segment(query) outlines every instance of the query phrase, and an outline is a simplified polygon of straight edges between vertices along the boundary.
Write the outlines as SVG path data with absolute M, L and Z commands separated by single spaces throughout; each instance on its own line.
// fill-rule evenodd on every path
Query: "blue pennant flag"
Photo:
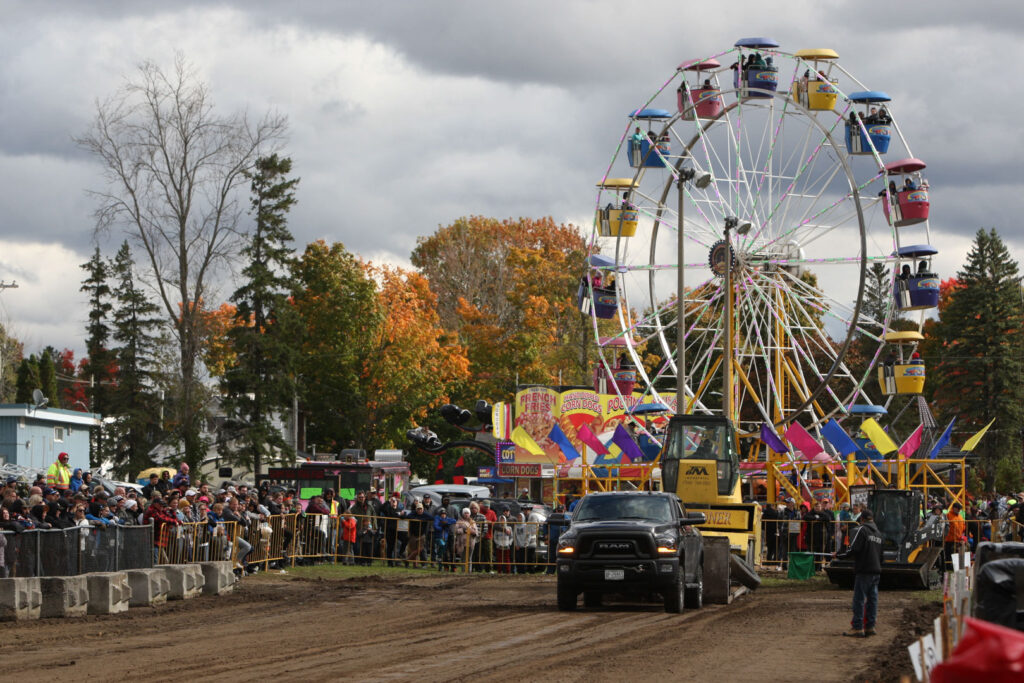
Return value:
M 855 453 L 860 450 L 858 446 L 852 439 L 833 418 L 820 428 L 820 432 L 837 450 L 840 454 L 844 456 Z
M 935 458 L 943 447 L 950 443 L 952 429 L 956 419 L 955 415 L 949 424 L 933 447 L 929 454 L 929 458 Z
M 579 453 L 574 447 L 569 439 L 557 424 L 553 424 L 548 436 L 548 438 L 560 448 L 568 461 L 571 462 L 576 459 L 581 457 Z

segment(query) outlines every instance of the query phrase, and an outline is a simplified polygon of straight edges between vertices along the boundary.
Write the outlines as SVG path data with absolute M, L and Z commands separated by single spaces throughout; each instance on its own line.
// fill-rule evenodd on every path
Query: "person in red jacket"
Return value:
M 496 512 L 491 509 L 489 502 L 485 499 L 480 501 L 480 513 L 485 517 L 485 524 L 478 524 L 481 532 L 480 542 L 478 543 L 479 551 L 479 571 L 494 573 L 493 563 L 494 559 L 493 530 L 494 525 L 498 520 L 498 516 Z
M 154 563 L 161 563 L 161 554 L 163 562 L 167 562 L 167 554 L 166 550 L 170 543 L 170 537 L 173 529 L 164 527 L 173 527 L 179 524 L 175 515 L 165 510 L 161 497 L 155 497 L 150 504 L 143 516 L 143 523 L 148 524 L 152 523 L 154 528 Z

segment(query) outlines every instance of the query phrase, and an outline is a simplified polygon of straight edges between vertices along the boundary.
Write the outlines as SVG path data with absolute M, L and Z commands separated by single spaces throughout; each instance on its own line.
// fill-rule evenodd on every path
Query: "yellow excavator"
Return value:
M 732 423 L 726 417 L 714 415 L 676 414 L 670 418 L 665 441 L 660 456 L 663 489 L 679 496 L 690 510 L 703 512 L 707 521 L 699 527 L 706 539 L 718 537 L 727 539 L 730 553 L 729 563 L 733 579 L 753 588 L 759 583 L 754 566 L 760 556 L 761 546 L 761 513 L 758 504 L 742 502 L 738 446 Z M 705 569 L 705 584 L 711 578 Z

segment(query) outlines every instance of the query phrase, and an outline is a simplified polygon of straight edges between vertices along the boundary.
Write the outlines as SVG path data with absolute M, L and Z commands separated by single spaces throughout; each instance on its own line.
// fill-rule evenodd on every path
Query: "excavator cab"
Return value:
M 920 491 L 896 489 L 878 489 L 868 492 L 867 507 L 873 512 L 876 525 L 883 539 L 881 589 L 933 589 L 941 579 L 941 544 L 946 532 L 945 521 L 930 519 L 922 525 L 923 496 Z M 830 581 L 844 588 L 852 588 L 854 580 L 853 562 L 849 560 L 834 560 L 825 568 Z
M 683 500 L 688 509 L 704 512 L 707 521 L 699 527 L 706 537 L 724 537 L 728 539 L 730 550 L 733 555 L 743 559 L 752 568 L 760 554 L 760 508 L 755 504 L 742 502 L 738 445 L 732 423 L 722 415 L 672 415 L 669 421 L 666 438 L 660 456 L 663 490 L 675 493 Z M 709 578 L 705 572 L 705 583 Z
M 673 415 L 670 419 L 661 461 L 665 490 L 675 493 L 687 504 L 723 502 L 725 498 L 730 502 L 740 502 L 739 483 L 739 457 L 732 425 L 725 417 L 705 415 Z

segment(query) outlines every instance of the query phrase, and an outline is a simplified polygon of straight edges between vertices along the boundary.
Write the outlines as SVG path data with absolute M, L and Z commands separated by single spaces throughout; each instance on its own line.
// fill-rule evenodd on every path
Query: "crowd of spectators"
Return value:
M 447 496 L 437 500 L 429 494 L 407 503 L 397 491 L 385 497 L 383 490 L 359 491 L 352 502 L 337 499 L 334 491 L 327 490 L 324 495 L 312 498 L 299 520 L 300 542 L 329 548 L 324 554 L 345 564 L 364 565 L 380 562 L 393 566 L 430 565 L 441 571 L 453 571 L 458 567 L 468 567 L 477 572 L 502 573 L 533 573 L 544 569 L 543 556 L 552 557 L 561 526 L 569 524 L 563 507 L 559 507 L 548 518 L 534 508 L 515 512 L 511 503 L 492 500 L 454 501 Z M 295 550 L 308 559 L 311 554 L 300 549 Z M 335 528 L 340 529 L 337 540 L 332 536 Z
M 786 568 L 789 552 L 813 552 L 817 566 L 825 563 L 832 553 L 842 549 L 848 540 L 851 527 L 856 524 L 862 512 L 860 503 L 842 503 L 836 508 L 830 499 L 797 502 L 790 497 L 777 504 L 765 503 L 762 508 L 762 534 L 765 564 L 778 569 Z M 1014 494 L 990 494 L 970 500 L 965 510 L 960 503 L 932 497 L 921 512 L 923 524 L 942 522 L 946 528 L 942 541 L 946 565 L 960 546 L 973 552 L 981 542 L 996 540 L 1021 540 L 1024 529 L 1024 492 Z
M 210 559 L 210 536 L 223 533 L 222 523 L 235 523 L 233 538 L 217 547 L 234 549 L 235 572 L 253 573 L 259 566 L 247 563 L 255 541 L 272 533 L 267 520 L 279 515 L 295 515 L 274 528 L 280 530 L 281 553 L 270 566 L 327 561 L 349 564 L 427 565 L 448 571 L 467 566 L 478 572 L 521 573 L 544 570 L 546 557 L 552 558 L 562 526 L 568 526 L 568 516 L 561 505 L 549 518 L 528 506 L 484 499 L 471 501 L 434 500 L 429 494 L 418 500 L 381 490 L 360 491 L 351 502 L 329 489 L 309 500 L 304 510 L 295 491 L 263 484 L 258 488 L 240 484 L 214 489 L 209 483 L 194 482 L 185 463 L 174 473 L 153 474 L 142 488 L 119 487 L 110 492 L 87 472 L 75 470 L 59 489 L 41 474 L 31 483 L 10 476 L 0 491 L 0 529 L 20 533 L 30 530 L 83 528 L 83 534 L 118 526 L 153 525 L 154 563 Z M 0 534 L 0 573 L 4 572 L 3 562 L 5 538 Z

